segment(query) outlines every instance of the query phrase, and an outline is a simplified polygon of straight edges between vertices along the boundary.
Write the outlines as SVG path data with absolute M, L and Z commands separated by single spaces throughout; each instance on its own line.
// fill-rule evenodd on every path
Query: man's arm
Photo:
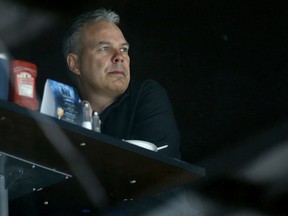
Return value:
M 173 110 L 171 103 L 166 91 L 158 82 L 151 80 L 146 80 L 143 84 L 140 90 L 136 112 L 134 126 L 132 134 L 135 139 L 145 140 L 154 143 L 158 147 L 167 147 L 160 150 L 159 149 L 159 153 L 167 155 L 173 157 L 180 158 L 180 154 L 179 149 L 180 138 L 178 129 Z

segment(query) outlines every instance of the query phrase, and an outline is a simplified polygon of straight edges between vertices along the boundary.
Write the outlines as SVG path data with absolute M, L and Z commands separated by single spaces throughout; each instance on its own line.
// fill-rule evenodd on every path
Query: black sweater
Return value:
M 138 140 L 142 140 L 154 143 L 158 147 L 167 145 L 169 147 L 158 151 L 158 152 L 165 155 L 178 158 L 180 157 L 179 150 L 179 133 L 171 104 L 166 91 L 159 83 L 153 80 L 146 80 L 140 83 L 133 80 L 131 80 L 129 85 L 124 94 L 120 96 L 117 100 L 108 107 L 100 114 L 101 124 L 101 133 L 122 139 L 131 140 L 131 139 Z

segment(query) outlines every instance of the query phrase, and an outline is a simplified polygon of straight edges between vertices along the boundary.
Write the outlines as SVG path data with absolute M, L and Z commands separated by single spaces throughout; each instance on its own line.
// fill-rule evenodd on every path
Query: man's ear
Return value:
M 80 71 L 78 61 L 78 56 L 76 54 L 70 53 L 67 55 L 66 62 L 67 60 L 67 64 L 70 70 L 74 73 L 78 75 L 80 75 Z

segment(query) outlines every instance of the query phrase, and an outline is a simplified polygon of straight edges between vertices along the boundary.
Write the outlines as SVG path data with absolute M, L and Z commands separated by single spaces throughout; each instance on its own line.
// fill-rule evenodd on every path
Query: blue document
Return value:
M 81 100 L 77 91 L 74 87 L 51 79 L 47 79 L 45 85 L 44 89 L 43 98 L 41 104 L 40 112 L 47 115 L 69 122 L 75 124 L 81 125 L 82 115 Z
M 4 53 L 0 53 L 0 99 L 4 100 L 8 100 L 9 86 L 9 60 L 6 54 Z

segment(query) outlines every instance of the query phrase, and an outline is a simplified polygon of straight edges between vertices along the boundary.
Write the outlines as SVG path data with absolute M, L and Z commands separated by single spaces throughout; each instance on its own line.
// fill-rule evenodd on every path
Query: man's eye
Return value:
M 98 50 L 101 51 L 109 51 L 109 47 L 102 47 Z
M 127 53 L 129 49 L 126 47 L 122 47 L 120 50 L 121 52 L 126 53 Z

